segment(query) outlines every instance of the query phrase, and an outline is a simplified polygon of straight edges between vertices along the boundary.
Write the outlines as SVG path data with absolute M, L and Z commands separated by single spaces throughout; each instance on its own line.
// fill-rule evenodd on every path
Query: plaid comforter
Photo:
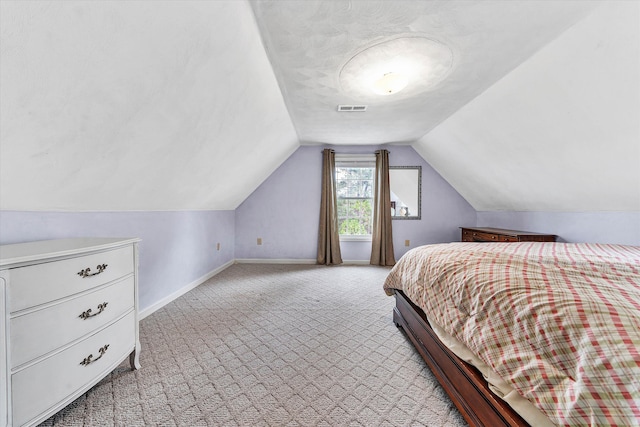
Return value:
M 424 309 L 431 319 L 464 344 L 525 398 L 538 408 L 555 424 L 577 426 L 640 426 L 640 247 L 616 245 L 524 242 L 520 243 L 451 243 L 419 247 L 405 254 L 388 275 L 383 288 L 391 296 L 394 288 L 402 290 L 416 304 Z

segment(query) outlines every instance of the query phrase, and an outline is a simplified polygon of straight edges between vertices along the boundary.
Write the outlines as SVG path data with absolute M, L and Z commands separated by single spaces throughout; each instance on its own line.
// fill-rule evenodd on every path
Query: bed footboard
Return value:
M 428 323 L 422 310 L 416 306 L 400 291 L 395 290 L 396 306 L 393 313 L 393 319 L 396 325 L 404 329 L 418 351 L 465 419 L 472 426 L 485 426 L 489 427 L 506 426 L 519 426 L 524 427 L 529 425 L 508 405 L 489 390 L 486 382 L 478 370 L 460 359 L 442 344 Z

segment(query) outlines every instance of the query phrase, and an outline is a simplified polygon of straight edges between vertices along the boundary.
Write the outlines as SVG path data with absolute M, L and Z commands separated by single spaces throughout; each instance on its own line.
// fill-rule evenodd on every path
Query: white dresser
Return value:
M 0 387 L 0 426 L 34 425 L 48 418 L 70 403 L 106 376 L 129 356 L 132 369 L 139 369 L 139 357 L 137 285 L 137 239 L 107 238 L 80 238 L 55 240 L 0 246 Z

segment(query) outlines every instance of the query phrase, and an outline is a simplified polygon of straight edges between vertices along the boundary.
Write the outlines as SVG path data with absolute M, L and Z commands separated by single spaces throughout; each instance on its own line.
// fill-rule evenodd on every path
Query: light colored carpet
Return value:
M 381 287 L 389 269 L 381 267 L 361 266 L 260 265 L 240 264 L 231 267 L 142 321 L 140 327 L 142 369 L 132 372 L 125 363 L 84 395 L 41 425 L 48 426 L 343 426 L 465 426 L 464 421 L 402 331 L 392 323 L 393 298 L 385 295 Z

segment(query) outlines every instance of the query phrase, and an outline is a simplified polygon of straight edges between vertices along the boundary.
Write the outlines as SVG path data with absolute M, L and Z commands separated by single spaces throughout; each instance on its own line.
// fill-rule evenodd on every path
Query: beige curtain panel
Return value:
M 388 150 L 378 150 L 376 153 L 376 164 L 374 188 L 374 210 L 372 236 L 372 249 L 370 261 L 371 265 L 391 266 L 395 264 L 392 231 L 391 203 L 390 198 L 389 171 L 389 154 Z
M 317 264 L 333 265 L 334 264 L 342 264 L 340 248 L 337 212 L 337 197 L 335 175 L 335 150 L 323 149 L 322 187 L 319 231 L 317 260 Z

